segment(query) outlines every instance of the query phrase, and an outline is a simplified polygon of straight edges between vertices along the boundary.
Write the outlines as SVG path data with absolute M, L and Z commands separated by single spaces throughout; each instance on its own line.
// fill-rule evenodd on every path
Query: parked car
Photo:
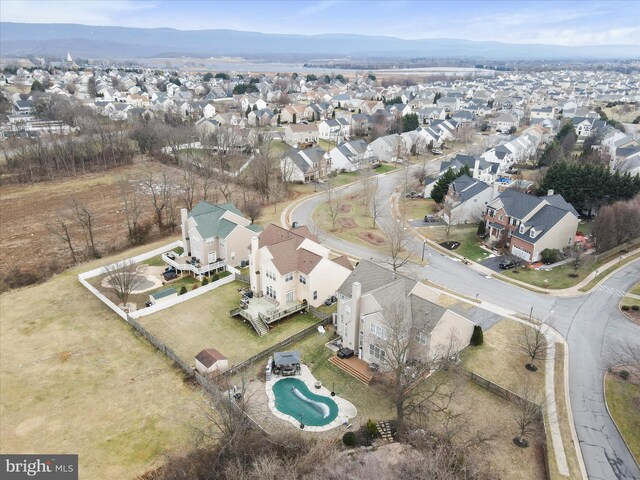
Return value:
M 413 191 L 406 193 L 405 196 L 407 198 L 421 198 L 422 196 L 420 193 Z
M 428 214 L 430 215 L 425 215 L 424 220 L 424 222 L 429 223 L 438 221 L 437 217 L 434 215 L 432 215 Z
M 354 355 L 354 351 L 352 349 L 345 347 L 342 348 L 337 351 L 337 357 L 339 358 L 346 359 L 351 357 Z
M 169 281 L 177 278 L 178 276 L 176 271 L 168 271 L 170 272 L 165 272 L 163 273 L 163 277 L 165 281 Z
M 324 303 L 327 306 L 331 306 L 335 304 L 337 300 L 338 299 L 334 296 L 332 296 L 326 299 Z
M 300 226 L 299 222 L 295 221 L 293 222 L 292 223 L 292 228 L 295 228 L 293 229 L 300 227 Z
M 443 151 L 439 149 L 432 149 L 432 154 L 436 155 L 440 155 L 443 154 Z
M 516 263 L 512 261 L 504 261 L 499 263 L 499 268 L 501 269 L 505 269 L 505 270 L 513 268 L 516 266 Z
M 169 267 L 166 267 L 163 273 L 176 272 L 176 268 L 172 266 L 167 266 Z

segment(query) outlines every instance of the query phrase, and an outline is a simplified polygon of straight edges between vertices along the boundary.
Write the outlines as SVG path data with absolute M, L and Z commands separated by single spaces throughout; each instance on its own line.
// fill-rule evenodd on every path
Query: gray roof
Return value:
M 361 260 L 338 289 L 338 293 L 350 297 L 352 292 L 352 284 L 358 281 L 361 285 L 361 290 L 362 294 L 368 293 L 395 282 L 399 279 L 403 281 L 404 290 L 406 295 L 410 292 L 417 282 L 413 279 L 401 274 L 395 273 L 381 266 L 367 260 Z
M 512 235 L 528 243 L 534 244 L 540 240 L 547 233 L 563 218 L 571 212 L 549 205 L 545 205 L 526 222 L 526 228 L 523 234 L 518 231 L 520 230 L 513 230 Z M 531 228 L 534 228 L 537 232 L 541 232 L 533 238 L 530 237 Z
M 580 215 L 578 213 L 571 204 L 567 202 L 560 194 L 556 194 L 544 197 L 543 198 L 551 205 L 562 210 L 568 211 L 577 217 Z
M 487 189 L 491 188 L 490 186 L 483 182 L 472 179 L 466 175 L 462 175 L 452 182 L 452 186 L 457 195 L 460 202 L 464 202 L 474 197 Z
M 287 351 L 283 352 L 274 352 L 274 365 L 293 365 L 301 363 L 300 357 L 300 353 L 297 351 Z
M 542 199 L 532 195 L 524 193 L 511 189 L 506 189 L 497 198 L 501 200 L 507 215 L 521 220 L 542 202 Z

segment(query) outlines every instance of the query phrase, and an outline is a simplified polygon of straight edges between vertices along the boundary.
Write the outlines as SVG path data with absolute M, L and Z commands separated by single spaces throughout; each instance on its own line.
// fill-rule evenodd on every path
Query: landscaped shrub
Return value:
M 202 281 L 202 283 L 201 281 L 202 286 L 206 286 L 209 282 L 209 281 L 206 276 Z
M 357 446 L 357 438 L 355 433 L 351 431 L 349 431 L 343 435 L 343 442 L 345 446 L 349 447 L 353 447 Z
M 183 294 L 187 293 L 187 289 L 185 285 L 184 285 L 180 288 L 179 293 L 179 295 L 183 295 Z
M 470 345 L 475 346 L 479 346 L 483 344 L 483 334 L 482 327 L 479 325 L 475 325 L 474 328 L 472 336 L 470 340 Z
M 486 230 L 485 222 L 484 221 L 480 221 L 478 224 L 477 232 L 477 236 L 482 236 L 485 234 Z
M 214 282 L 218 280 L 219 279 L 219 275 L 216 273 L 215 273 L 211 275 L 211 281 Z
M 629 372 L 625 370 L 623 370 L 618 373 L 619 377 L 623 379 L 623 380 L 627 380 L 629 376 Z
M 551 264 L 555 263 L 560 260 L 561 254 L 560 250 L 556 249 L 545 249 L 541 252 L 541 256 L 543 263 L 547 264 Z
M 640 306 L 638 305 L 632 305 L 631 308 L 633 311 L 637 311 L 640 310 Z
M 374 437 L 378 434 L 378 429 L 376 423 L 372 419 L 368 419 L 367 422 L 366 426 L 368 434 L 372 437 Z
M 193 283 L 192 290 L 193 290 L 197 289 L 199 285 L 196 283 L 194 285 Z
M 231 272 L 225 270 L 225 271 L 219 273 L 218 276 L 219 279 L 224 278 L 232 274 L 231 273 Z
M 630 306 L 628 305 L 624 305 L 620 308 L 624 311 L 628 311 L 630 308 Z

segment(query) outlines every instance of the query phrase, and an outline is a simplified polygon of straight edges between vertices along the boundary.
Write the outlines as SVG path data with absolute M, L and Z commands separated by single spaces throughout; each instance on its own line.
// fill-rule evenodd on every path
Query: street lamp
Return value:
M 423 242 L 422 256 L 421 259 L 422 263 L 424 260 L 425 251 L 426 245 L 426 238 Z

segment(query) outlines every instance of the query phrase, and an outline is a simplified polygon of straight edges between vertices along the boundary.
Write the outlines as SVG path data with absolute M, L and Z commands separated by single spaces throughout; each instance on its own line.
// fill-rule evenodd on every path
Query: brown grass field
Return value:
M 59 275 L 43 284 L 0 294 L 0 385 L 0 412 L 2 419 L 0 450 L 4 453 L 79 453 L 80 478 L 95 479 L 134 478 L 163 462 L 167 452 L 182 453 L 194 446 L 194 427 L 204 421 L 203 413 L 208 404 L 200 389 L 185 381 L 183 375 L 160 353 L 78 283 L 77 274 L 108 261 L 104 259 L 86 264 Z M 133 254 L 154 247 L 149 246 L 126 253 Z

